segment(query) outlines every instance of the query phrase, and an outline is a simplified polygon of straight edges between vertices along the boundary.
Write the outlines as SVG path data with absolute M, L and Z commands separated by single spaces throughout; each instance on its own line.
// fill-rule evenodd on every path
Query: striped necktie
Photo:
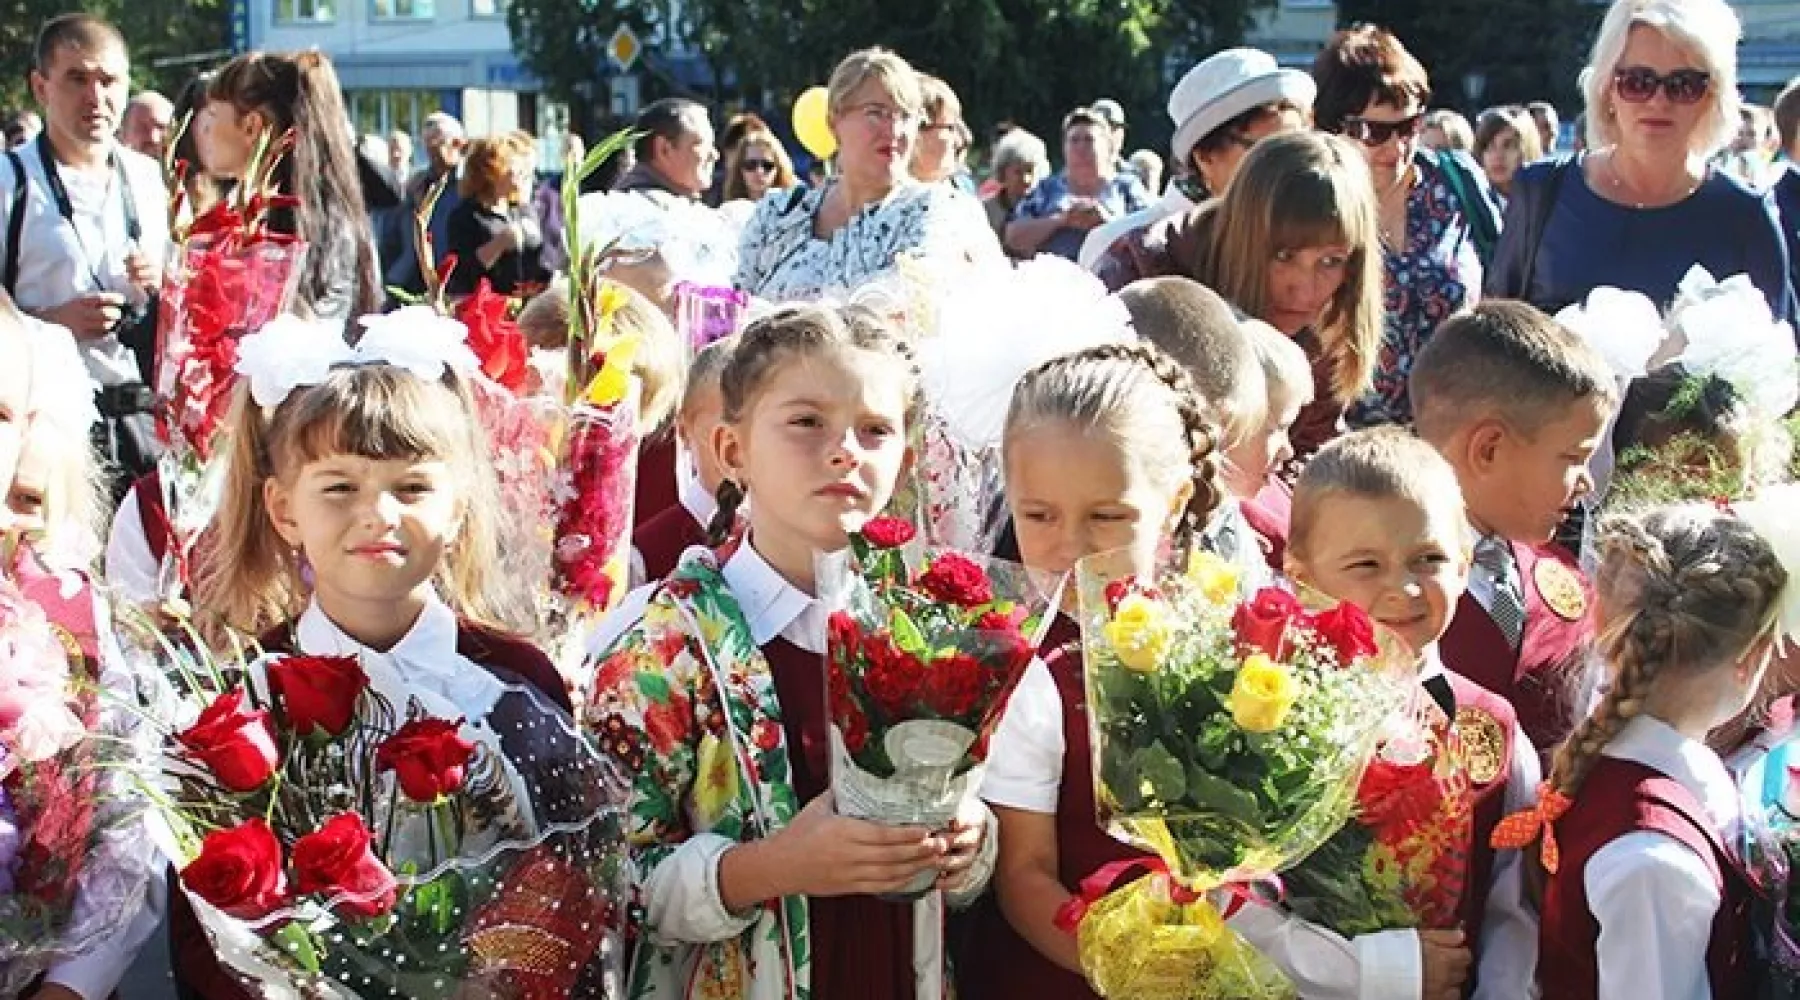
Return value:
M 1474 549 L 1475 564 L 1488 574 L 1493 584 L 1493 595 L 1489 610 L 1490 616 L 1506 638 L 1510 648 L 1517 650 L 1521 640 L 1526 616 L 1525 602 L 1516 579 L 1516 565 L 1510 544 L 1497 536 L 1490 535 L 1483 538 Z

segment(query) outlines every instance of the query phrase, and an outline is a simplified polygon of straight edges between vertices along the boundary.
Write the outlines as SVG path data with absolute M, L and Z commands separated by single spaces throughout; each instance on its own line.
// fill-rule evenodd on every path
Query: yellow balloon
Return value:
M 796 135 L 803 146 L 816 157 L 826 160 L 836 152 L 837 142 L 830 128 L 828 91 L 824 87 L 814 86 L 803 92 L 793 106 L 792 121 Z

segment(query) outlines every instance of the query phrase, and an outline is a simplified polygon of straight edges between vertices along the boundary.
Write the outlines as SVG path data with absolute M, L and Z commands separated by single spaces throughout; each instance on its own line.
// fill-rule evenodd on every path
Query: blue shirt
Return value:
M 1059 172 L 1039 181 L 1013 211 L 1012 220 L 1025 220 L 1049 218 L 1067 210 L 1079 198 L 1071 192 L 1065 172 Z M 1113 175 L 1094 199 L 1105 209 L 1112 219 L 1149 207 L 1151 199 L 1136 173 L 1119 172 Z M 1081 248 L 1088 232 L 1071 226 L 1058 229 L 1040 248 L 1040 252 L 1054 254 L 1078 262 Z
M 1558 160 L 1533 163 L 1520 170 L 1499 244 L 1483 290 L 1490 296 L 1524 299 L 1551 313 L 1583 299 L 1596 287 L 1611 286 L 1644 294 L 1661 309 L 1670 305 L 1682 277 L 1697 263 L 1719 280 L 1743 273 L 1765 294 L 1777 319 L 1793 319 L 1793 294 L 1788 275 L 1788 250 L 1772 196 L 1756 194 L 1722 171 L 1713 169 L 1692 195 L 1673 205 L 1638 210 L 1607 201 L 1590 188 L 1578 161 Z M 1531 275 L 1522 273 L 1529 253 L 1530 218 L 1558 164 L 1567 165 L 1544 229 Z

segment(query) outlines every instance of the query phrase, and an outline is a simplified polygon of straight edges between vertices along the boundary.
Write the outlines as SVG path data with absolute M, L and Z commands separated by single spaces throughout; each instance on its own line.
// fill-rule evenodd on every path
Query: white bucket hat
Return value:
M 1232 48 L 1214 54 L 1189 70 L 1171 92 L 1166 110 L 1177 129 L 1171 144 L 1175 164 L 1185 164 L 1193 147 L 1208 134 L 1238 115 L 1263 104 L 1284 100 L 1310 111 L 1316 96 L 1316 85 L 1309 74 L 1280 67 L 1272 55 L 1254 48 Z

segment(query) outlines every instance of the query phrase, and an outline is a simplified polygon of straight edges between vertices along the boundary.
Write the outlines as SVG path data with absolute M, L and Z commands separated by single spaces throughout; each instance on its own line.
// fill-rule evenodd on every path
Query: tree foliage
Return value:
M 1576 79 L 1604 7 L 1579 0 L 1339 0 L 1339 24 L 1370 22 L 1390 28 L 1425 66 L 1432 79 L 1435 105 L 1466 108 L 1464 76 L 1475 71 L 1485 76 L 1486 85 L 1477 103 L 1480 107 L 1547 99 L 1568 110 L 1579 104 Z
M 894 49 L 923 70 L 944 77 L 963 99 L 966 119 L 979 128 L 1005 118 L 1053 136 L 1064 112 L 1107 95 L 1130 110 L 1137 143 L 1168 134 L 1161 107 L 1169 84 L 1162 67 L 1171 56 L 1189 60 L 1241 40 L 1254 12 L 1275 0 L 907 0 L 687 0 L 682 24 L 671 27 L 715 67 L 715 98 L 783 112 L 802 89 L 825 82 L 836 62 L 846 53 L 872 44 Z M 603 46 L 619 21 L 654 25 L 656 5 L 630 0 L 513 0 L 509 17 L 520 58 L 561 96 L 568 97 L 579 80 L 595 91 L 606 74 Z
M 194 72 L 206 67 L 185 61 L 187 57 L 225 50 L 228 43 L 225 0 L 0 0 L 0 108 L 21 109 L 35 106 L 27 83 L 36 34 L 44 21 L 64 13 L 84 11 L 98 15 L 119 26 L 126 39 L 131 61 L 134 88 L 157 88 L 172 98 Z M 184 60 L 160 67 L 155 64 L 165 60 Z

